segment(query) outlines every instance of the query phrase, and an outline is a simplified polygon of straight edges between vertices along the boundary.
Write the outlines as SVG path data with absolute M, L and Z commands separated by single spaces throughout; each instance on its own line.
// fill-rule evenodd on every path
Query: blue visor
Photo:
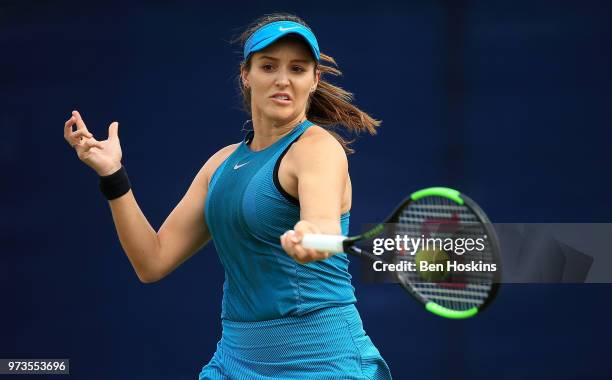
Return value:
M 280 38 L 289 34 L 296 34 L 304 38 L 304 39 L 308 44 L 316 60 L 320 61 L 320 52 L 316 38 L 310 29 L 298 23 L 290 21 L 279 21 L 266 24 L 254 32 L 245 43 L 243 56 L 245 61 L 253 53 L 261 50 L 265 48 L 276 41 Z

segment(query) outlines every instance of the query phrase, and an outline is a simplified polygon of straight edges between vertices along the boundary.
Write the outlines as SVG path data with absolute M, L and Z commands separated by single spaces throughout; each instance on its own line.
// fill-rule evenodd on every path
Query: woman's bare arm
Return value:
M 141 210 L 131 190 L 120 197 L 109 201 L 113 219 L 121 245 L 141 281 L 147 283 L 160 280 L 199 250 L 211 238 L 204 216 L 204 206 L 210 177 L 221 163 L 234 151 L 238 143 L 224 148 L 213 155 L 203 166 L 194 179 L 187 192 L 167 218 L 158 232 L 154 230 Z M 109 175 L 121 167 L 121 149 L 118 136 L 118 124 L 113 122 L 109 128 L 109 139 L 98 142 L 87 129 L 80 115 L 75 111 L 72 116 L 65 124 L 64 135 L 69 144 L 75 148 L 79 159 L 91 167 L 100 175 Z M 77 130 L 73 131 L 72 126 L 77 124 Z
M 117 199 L 109 201 L 118 235 L 124 250 L 141 281 L 147 283 L 158 281 L 170 273 L 203 247 L 212 238 L 205 220 L 204 207 L 210 178 L 219 165 L 235 150 L 237 143 L 224 148 L 216 153 L 205 163 L 196 176 L 186 193 L 164 222 L 157 233 L 153 229 L 141 211 L 131 191 Z
M 287 155 L 297 178 L 297 184 L 300 206 L 300 220 L 294 227 L 293 232 L 284 234 L 281 238 L 281 244 L 286 252 L 298 262 L 305 263 L 328 258 L 330 253 L 317 251 L 303 248 L 301 242 L 304 233 L 325 234 L 332 234 L 336 235 L 341 233 L 340 219 L 343 195 L 347 188 L 348 176 L 348 161 L 342 146 L 328 133 L 323 131 L 305 136 L 296 142 Z
M 187 192 L 167 218 L 158 232 L 153 229 L 139 207 L 131 190 L 119 198 L 109 201 L 113 219 L 122 248 L 128 257 L 138 277 L 142 282 L 147 283 L 158 281 L 172 271 L 196 252 L 211 238 L 204 219 L 204 201 L 206 196 L 207 180 L 206 165 L 204 165 L 193 181 Z

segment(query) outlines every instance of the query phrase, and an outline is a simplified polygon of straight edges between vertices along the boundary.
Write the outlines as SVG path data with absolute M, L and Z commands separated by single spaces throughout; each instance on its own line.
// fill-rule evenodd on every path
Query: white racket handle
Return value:
M 343 252 L 343 242 L 348 237 L 340 235 L 309 234 L 304 234 L 302 241 L 302 246 L 305 248 L 314 249 L 319 251 L 332 252 L 336 253 L 339 252 Z

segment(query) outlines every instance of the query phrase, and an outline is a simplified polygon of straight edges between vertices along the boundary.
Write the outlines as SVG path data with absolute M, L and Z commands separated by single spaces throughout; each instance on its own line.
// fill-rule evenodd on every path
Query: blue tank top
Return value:
M 299 202 L 283 190 L 278 181 L 277 172 L 281 159 L 289 148 L 312 123 L 307 119 L 269 147 L 257 152 L 251 150 L 248 144 L 252 139 L 252 132 L 218 168 L 210 180 L 205 207 L 206 221 L 216 249 L 225 271 L 221 318 L 234 321 L 259 321 L 291 316 L 298 316 L 324 307 L 351 304 L 356 302 L 348 268 L 349 260 L 344 253 L 334 255 L 328 259 L 303 265 L 298 263 L 283 250 L 280 244 L 280 236 L 296 224 L 300 217 Z M 349 212 L 341 215 L 341 231 L 348 236 Z

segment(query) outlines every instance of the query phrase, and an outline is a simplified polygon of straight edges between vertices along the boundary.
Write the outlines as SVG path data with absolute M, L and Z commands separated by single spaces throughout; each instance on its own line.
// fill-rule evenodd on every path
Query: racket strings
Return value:
M 486 271 L 471 271 L 449 270 L 445 261 L 453 261 L 459 264 L 489 264 L 494 262 L 494 257 L 486 238 L 487 230 L 478 217 L 470 208 L 442 197 L 430 196 L 410 203 L 401 213 L 396 228 L 396 234 L 412 239 L 430 239 L 435 242 L 433 250 L 428 244 L 425 248 L 412 247 L 411 254 L 398 252 L 397 260 L 413 262 L 418 271 L 408 271 L 400 273 L 400 280 L 409 282 L 411 287 L 425 299 L 454 310 L 465 310 L 482 305 L 488 298 L 494 282 L 494 273 Z M 455 245 L 453 252 L 440 251 L 441 245 L 437 242 L 446 242 L 450 239 L 455 242 L 479 238 L 484 239 L 484 248 L 480 250 L 473 249 L 468 251 L 464 246 L 465 253 L 457 254 L 459 251 Z M 433 280 L 418 270 L 420 261 L 431 257 L 435 259 L 437 254 L 444 258 L 441 262 L 447 270 L 436 274 L 437 278 Z

